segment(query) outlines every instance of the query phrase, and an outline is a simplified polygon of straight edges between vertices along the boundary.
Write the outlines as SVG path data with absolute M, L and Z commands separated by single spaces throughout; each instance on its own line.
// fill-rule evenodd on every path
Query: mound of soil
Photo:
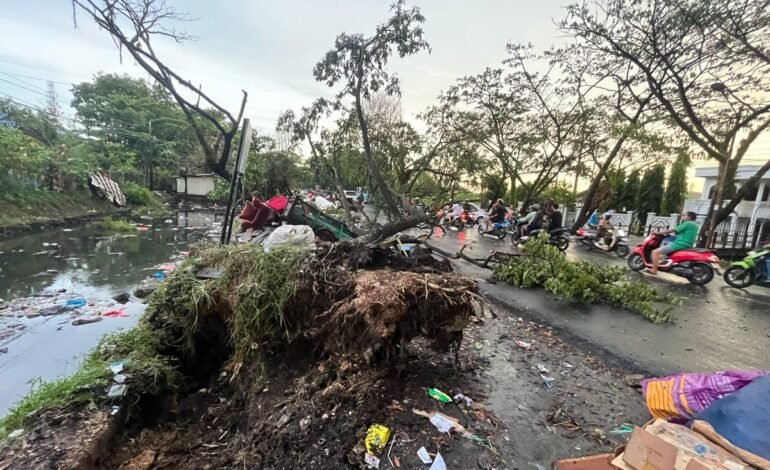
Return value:
M 497 423 L 491 413 L 475 412 L 463 405 L 443 404 L 429 397 L 425 391 L 430 387 L 437 387 L 448 393 L 460 392 L 480 400 L 483 396 L 482 389 L 469 386 L 470 379 L 480 364 L 480 358 L 463 356 L 462 370 L 458 371 L 452 358 L 435 354 L 423 343 L 418 342 L 410 346 L 412 367 L 400 374 L 388 368 L 373 368 L 351 363 L 321 362 L 275 357 L 266 362 L 271 365 L 262 379 L 254 381 L 252 387 L 231 386 L 229 374 L 220 376 L 210 386 L 181 400 L 163 421 L 154 426 L 127 432 L 102 468 L 138 468 L 127 466 L 149 455 L 155 455 L 151 468 L 195 468 L 322 469 L 365 468 L 363 441 L 368 427 L 375 423 L 387 426 L 392 432 L 391 440 L 381 455 L 381 468 L 393 468 L 398 461 L 402 468 L 419 468 L 421 464 L 416 451 L 423 446 L 431 453 L 440 452 L 456 468 L 476 468 L 480 456 L 493 467 L 497 459 L 492 449 L 459 436 L 439 433 L 427 418 L 413 413 L 413 409 L 430 412 L 440 411 L 459 420 L 463 426 L 493 447 Z M 247 383 L 256 377 L 239 376 L 236 381 L 241 384 Z
M 413 337 L 422 336 L 430 340 L 432 347 L 439 351 L 446 352 L 452 347 L 457 351 L 462 340 L 463 331 L 472 315 L 482 316 L 482 306 L 485 302 L 477 293 L 476 282 L 469 278 L 450 274 L 443 275 L 386 270 L 363 271 L 355 276 L 355 289 L 353 294 L 332 306 L 324 315 L 317 317 L 316 321 L 327 352 L 362 355 L 371 363 L 376 357 L 393 358 L 398 347 L 405 354 L 405 346 Z

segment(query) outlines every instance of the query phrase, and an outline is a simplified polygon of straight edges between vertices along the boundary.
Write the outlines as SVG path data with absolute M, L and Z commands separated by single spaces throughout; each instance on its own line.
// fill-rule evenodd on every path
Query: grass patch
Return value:
M 136 227 L 135 227 L 126 221 L 118 219 L 113 218 L 108 216 L 97 222 L 94 225 L 98 228 L 105 231 L 114 232 L 132 232 L 136 231 Z
M 274 249 L 269 253 L 264 253 L 261 244 L 240 244 L 236 245 L 199 247 L 189 259 L 174 271 L 158 290 L 151 296 L 149 309 L 156 315 L 163 317 L 165 322 L 183 330 L 183 346 L 189 354 L 195 354 L 193 338 L 201 315 L 208 314 L 216 304 L 227 323 L 230 343 L 234 351 L 233 362 L 238 364 L 249 358 L 252 351 L 261 350 L 278 342 L 291 340 L 298 333 L 297 323 L 288 318 L 286 309 L 288 301 L 295 291 L 301 261 L 305 255 L 293 249 Z M 195 277 L 195 273 L 203 266 L 223 269 L 222 277 L 218 279 L 202 280 Z
M 144 186 L 130 182 L 125 182 L 120 186 L 126 198 L 126 202 L 132 209 L 133 213 L 140 216 L 165 217 L 173 213 L 164 205 L 162 200 L 154 193 Z
M 671 295 L 660 295 L 653 287 L 625 278 L 625 268 L 609 266 L 602 266 L 586 261 L 572 261 L 563 256 L 558 249 L 548 244 L 548 237 L 544 234 L 526 243 L 524 248 L 525 256 L 512 258 L 509 263 L 498 266 L 495 270 L 495 278 L 509 282 L 518 287 L 542 287 L 547 291 L 565 298 L 592 303 L 604 303 L 622 308 L 641 315 L 655 323 L 672 322 L 675 318 L 672 307 L 681 303 L 680 299 Z
M 0 195 L 0 205 L 2 209 L 0 213 L 0 226 L 7 226 L 24 224 L 82 216 L 95 212 L 111 212 L 117 209 L 105 201 L 91 196 L 89 191 L 72 191 L 65 193 L 59 193 L 42 190 L 37 190 L 13 195 Z
M 113 375 L 108 366 L 112 361 L 125 360 L 124 370 L 130 377 L 128 381 L 130 393 L 139 395 L 172 388 L 176 380 L 177 372 L 170 359 L 159 354 L 167 340 L 163 331 L 155 329 L 142 321 L 134 328 L 124 332 L 106 335 L 85 358 L 83 363 L 74 374 L 68 377 L 48 382 L 36 380 L 30 393 L 13 407 L 0 421 L 0 441 L 12 431 L 23 427 L 27 417 L 42 410 L 69 407 L 75 407 L 106 400 L 106 391 Z

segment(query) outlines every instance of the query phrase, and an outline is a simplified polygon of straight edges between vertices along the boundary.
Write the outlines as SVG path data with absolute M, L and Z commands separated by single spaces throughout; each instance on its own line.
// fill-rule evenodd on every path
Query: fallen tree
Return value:
M 216 467 L 278 468 L 286 464 L 308 468 L 333 468 L 363 462 L 360 433 L 391 401 L 381 390 L 401 387 L 400 373 L 409 362 L 409 350 L 420 355 L 424 344 L 443 352 L 453 348 L 457 359 L 464 329 L 474 317 L 481 317 L 484 303 L 473 280 L 450 273 L 449 263 L 437 261 L 426 248 L 415 247 L 407 257 L 394 243 L 369 244 L 353 241 L 333 244 L 321 243 L 313 254 L 277 249 L 265 254 L 259 244 L 197 247 L 150 298 L 149 308 L 136 329 L 106 338 L 73 377 L 40 386 L 0 422 L 0 437 L 15 436 L 0 445 L 0 467 L 37 468 L 63 462 L 62 469 L 87 466 L 147 468 L 153 464 L 193 468 L 206 464 Z M 125 394 L 105 397 L 105 390 L 118 384 L 114 365 L 120 364 Z M 220 273 L 209 280 L 196 277 L 205 266 Z M 184 443 L 187 451 L 159 453 Z M 422 390 L 425 407 L 432 403 Z M 320 432 L 328 444 L 318 445 Z M 409 413 L 411 420 L 423 419 Z

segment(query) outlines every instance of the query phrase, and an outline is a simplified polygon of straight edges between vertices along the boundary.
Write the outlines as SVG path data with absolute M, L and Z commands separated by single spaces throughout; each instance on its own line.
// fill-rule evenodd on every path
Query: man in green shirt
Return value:
M 650 273 L 656 275 L 662 254 L 668 255 L 676 251 L 693 247 L 695 243 L 700 227 L 695 221 L 697 213 L 690 211 L 683 215 L 683 219 L 681 223 L 673 229 L 663 232 L 656 232 L 661 235 L 665 235 L 676 234 L 677 236 L 675 241 L 665 246 L 656 249 L 652 251 L 652 262 L 653 266 Z

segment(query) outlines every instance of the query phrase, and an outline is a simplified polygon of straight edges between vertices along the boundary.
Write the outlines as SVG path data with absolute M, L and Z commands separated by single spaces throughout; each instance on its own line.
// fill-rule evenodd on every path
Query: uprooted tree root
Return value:
M 452 346 L 456 353 L 462 340 L 462 333 L 472 315 L 481 316 L 482 301 L 476 292 L 476 283 L 470 279 L 456 276 L 378 270 L 361 272 L 355 276 L 355 290 L 353 295 L 336 303 L 324 314 L 318 317 L 315 322 L 319 331 L 313 337 L 320 340 L 326 352 L 361 355 L 369 362 L 383 358 L 388 362 L 395 358 L 396 350 L 400 351 L 401 359 L 405 358 L 407 343 L 415 337 L 422 336 L 430 340 L 432 347 L 446 353 Z
M 407 344 L 419 337 L 418 343 L 439 351 L 459 350 L 464 329 L 474 315 L 480 317 L 484 303 L 473 280 L 450 273 L 449 264 L 435 259 L 425 247 L 413 247 L 408 257 L 403 254 L 401 244 L 321 243 L 312 257 L 289 249 L 264 253 L 259 245 L 198 246 L 152 296 L 142 324 L 149 331 L 162 332 L 163 342 L 156 347 L 157 356 L 176 369 L 178 388 L 166 391 L 128 384 L 130 389 L 151 390 L 151 396 L 125 398 L 115 419 L 134 419 L 132 429 L 165 414 L 156 405 L 178 402 L 163 398 L 164 393 L 179 393 L 189 418 L 212 419 L 209 428 L 227 424 L 237 436 L 212 444 L 212 448 L 226 447 L 244 457 L 241 463 L 258 465 L 269 454 L 292 456 L 286 463 L 303 462 L 317 464 L 318 455 L 302 456 L 310 452 L 307 439 L 290 439 L 307 426 L 300 421 L 284 428 L 287 419 L 295 421 L 292 413 L 307 413 L 307 407 L 329 410 L 329 416 L 346 409 L 350 417 L 365 407 L 373 414 L 384 407 L 382 389 L 402 386 L 391 370 L 397 364 L 401 372 L 408 359 Z M 353 436 L 370 417 L 359 415 L 337 429 L 339 445 L 348 446 L 360 436 Z M 218 402 L 200 402 L 195 393 L 201 386 L 217 390 Z M 267 392 L 271 380 L 286 388 L 287 402 L 277 401 Z M 202 280 L 196 275 L 202 267 L 217 268 L 221 276 Z M 336 448 L 327 468 L 333 468 L 349 450 Z M 213 409 L 227 409 L 228 417 L 219 423 Z M 155 403 L 150 413 L 131 409 Z M 94 396 L 92 403 L 105 407 L 105 397 Z M 122 454 L 104 465 L 120 464 Z M 63 405 L 62 414 L 77 412 Z M 70 429 L 73 440 L 82 433 Z M 346 461 L 362 460 L 359 453 Z M 321 433 L 324 427 L 313 425 Z

